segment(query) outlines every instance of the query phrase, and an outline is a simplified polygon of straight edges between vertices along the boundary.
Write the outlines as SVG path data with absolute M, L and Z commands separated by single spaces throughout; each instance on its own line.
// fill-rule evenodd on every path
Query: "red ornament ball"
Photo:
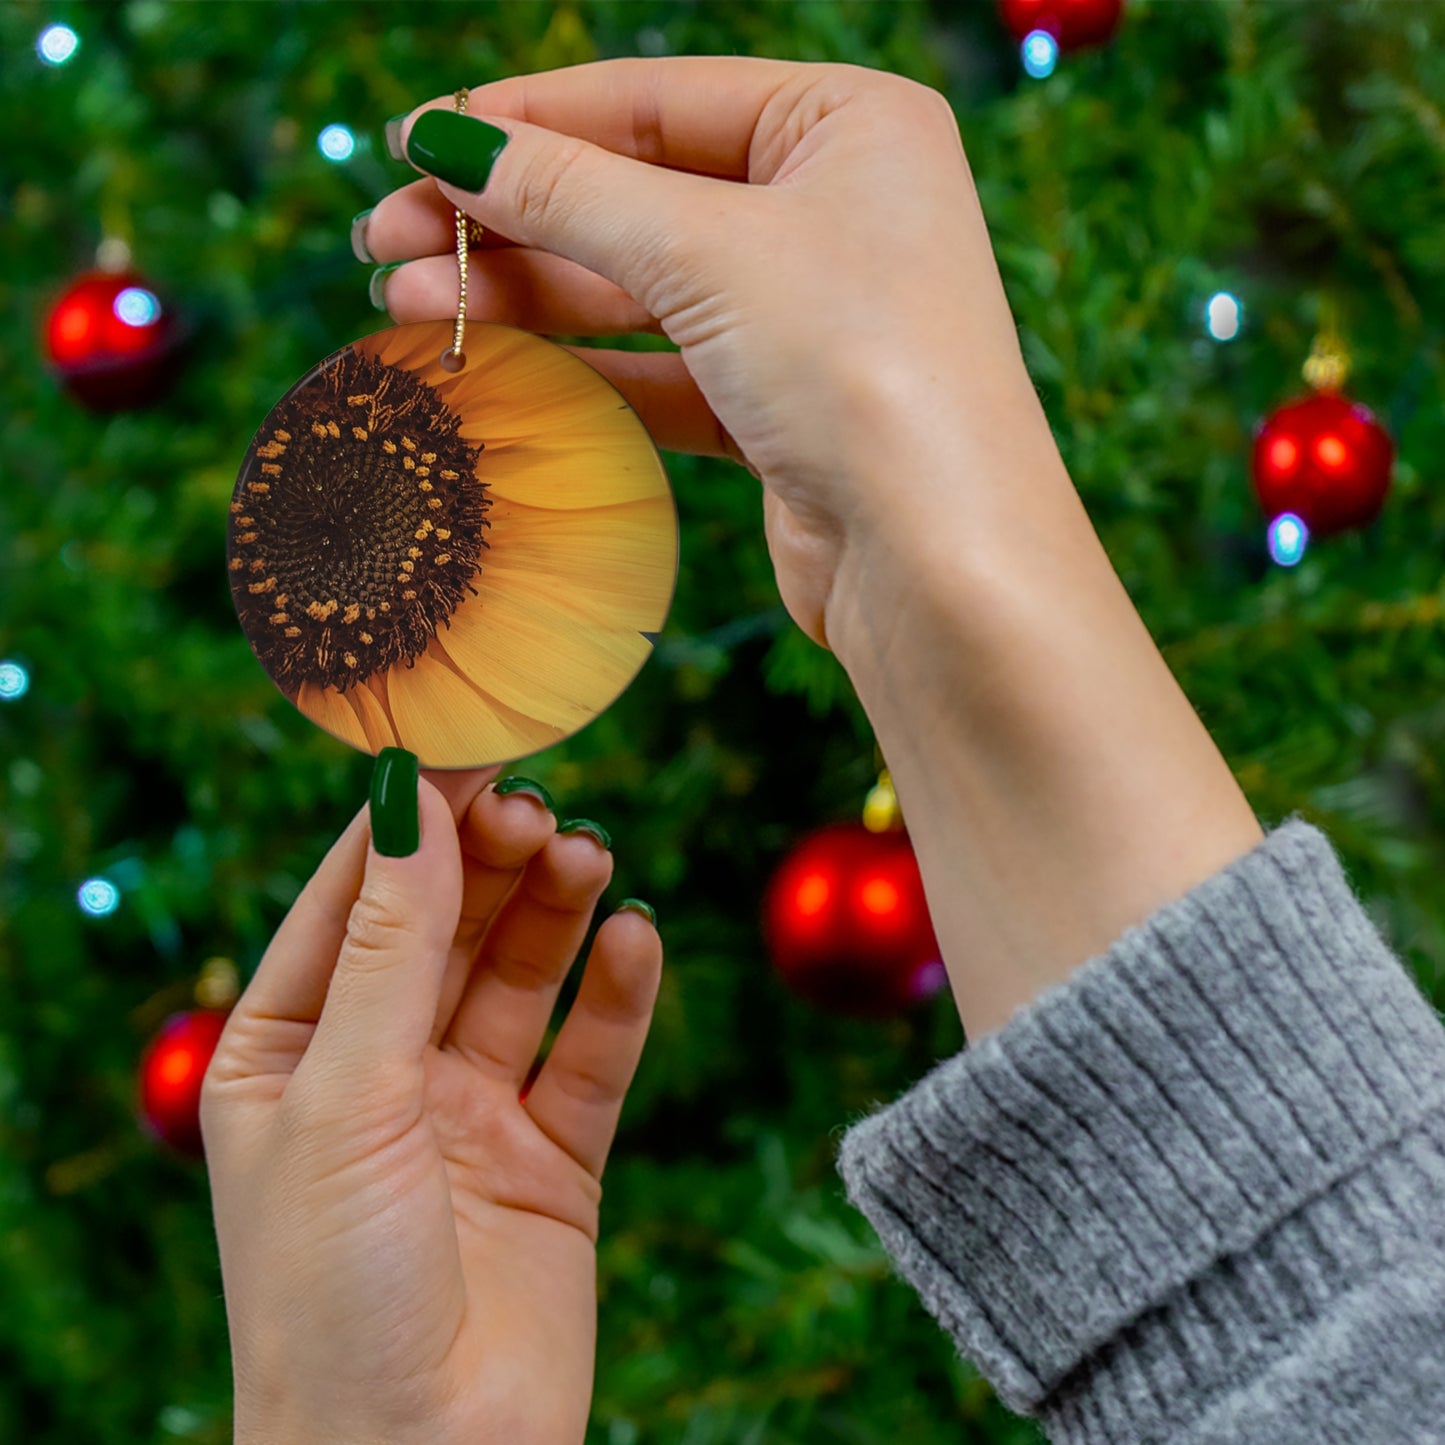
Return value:
M 1288 511 L 1300 517 L 1313 535 L 1323 536 L 1369 525 L 1378 516 L 1389 489 L 1394 450 L 1390 436 L 1367 408 L 1334 392 L 1319 392 L 1277 408 L 1259 427 L 1252 450 L 1253 487 L 1265 513 L 1271 520 Z
M 939 992 L 946 980 L 914 853 L 904 831 L 873 833 L 858 823 L 826 827 L 806 837 L 785 859 L 771 881 L 764 903 L 764 931 L 777 973 L 798 995 L 834 1012 L 862 1017 L 898 1014 Z
M 179 339 L 176 319 L 145 279 L 131 272 L 96 271 L 80 276 L 59 298 L 46 318 L 45 343 L 48 359 L 72 396 L 94 410 L 109 411 L 141 407 L 157 399 L 173 379 Z
M 1063 52 L 1106 42 L 1116 30 L 1122 13 L 1124 0 L 999 0 L 1000 17 L 1014 38 L 1021 43 L 1034 31 L 1042 30 L 1052 35 Z
M 139 1116 L 148 1131 L 181 1153 L 200 1158 L 204 1156 L 199 1116 L 201 1086 L 230 1011 L 204 1009 L 175 1014 L 168 1018 L 142 1056 L 139 1071 Z

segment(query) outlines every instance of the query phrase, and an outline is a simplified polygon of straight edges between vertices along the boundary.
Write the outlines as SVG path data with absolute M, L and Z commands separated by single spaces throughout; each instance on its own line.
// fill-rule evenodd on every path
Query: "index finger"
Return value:
M 513 118 L 586 141 L 609 151 L 665 167 L 724 179 L 749 180 L 750 151 L 767 107 L 793 84 L 809 82 L 819 67 L 737 55 L 614 59 L 508 78 L 477 87 L 469 92 L 470 113 Z M 449 96 L 417 109 L 453 107 Z

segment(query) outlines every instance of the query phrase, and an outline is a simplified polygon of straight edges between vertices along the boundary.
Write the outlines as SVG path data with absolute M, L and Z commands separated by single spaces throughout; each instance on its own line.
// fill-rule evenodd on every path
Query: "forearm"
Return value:
M 880 520 L 846 556 L 829 616 L 829 639 L 854 682 L 888 763 L 921 870 L 935 927 L 966 1033 L 975 1040 L 1149 915 L 1254 846 L 1263 834 L 1227 764 L 1172 675 L 1107 558 L 1038 413 L 1024 401 L 999 419 L 995 439 L 969 444 L 924 428 L 901 450 L 911 473 L 951 492 L 948 504 Z M 889 489 L 897 496 L 900 451 L 888 459 Z

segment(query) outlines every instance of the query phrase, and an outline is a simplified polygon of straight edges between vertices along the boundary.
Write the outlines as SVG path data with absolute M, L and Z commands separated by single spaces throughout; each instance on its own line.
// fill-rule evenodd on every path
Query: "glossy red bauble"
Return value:
M 797 994 L 832 1011 L 863 1017 L 897 1014 L 936 994 L 946 981 L 913 850 L 904 831 L 871 832 L 860 824 L 838 824 L 808 835 L 785 859 L 771 881 L 764 904 L 764 930 L 775 968 Z
M 201 1086 L 229 1014 L 225 1010 L 204 1009 L 171 1015 L 143 1054 L 139 1069 L 139 1115 L 145 1128 L 180 1152 L 198 1158 L 204 1155 L 199 1116 Z
M 1052 35 L 1063 52 L 1107 41 L 1115 31 L 1122 13 L 1124 0 L 999 0 L 999 11 L 1004 24 L 1019 43 L 1036 30 L 1042 30 Z
M 1395 448 L 1390 437 L 1368 409 L 1334 392 L 1319 392 L 1277 408 L 1258 428 L 1252 452 L 1252 474 L 1255 493 L 1270 520 L 1287 511 L 1300 517 L 1313 535 L 1322 536 L 1368 525 L 1378 516 L 1388 492 Z
M 45 341 L 47 358 L 71 394 L 91 409 L 107 411 L 139 407 L 156 400 L 173 379 L 178 348 L 178 328 L 174 317 L 147 281 L 134 273 L 99 271 L 80 276 L 58 299 L 46 320 Z

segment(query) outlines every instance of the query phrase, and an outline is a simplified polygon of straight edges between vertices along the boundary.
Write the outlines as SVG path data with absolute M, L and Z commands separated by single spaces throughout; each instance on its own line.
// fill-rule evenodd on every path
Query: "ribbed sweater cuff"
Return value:
M 843 1139 L 838 1163 L 851 1200 L 872 1223 L 903 1276 L 1013 1409 L 1056 1416 L 1067 1439 L 1154 1439 L 1174 1397 L 1209 1394 L 1225 1362 L 1267 1358 L 1270 1338 L 1298 1325 L 1301 1308 L 1322 1309 L 1399 1230 L 1400 1197 L 1381 1192 L 1374 1161 L 1410 1156 L 1414 1193 L 1441 1187 L 1439 1128 L 1421 1129 L 1445 1104 L 1445 1030 L 1359 905 L 1326 836 L 1294 817 L 1241 858 L 1153 916 L 976 1045 L 941 1064 L 899 1100 L 855 1125 Z

